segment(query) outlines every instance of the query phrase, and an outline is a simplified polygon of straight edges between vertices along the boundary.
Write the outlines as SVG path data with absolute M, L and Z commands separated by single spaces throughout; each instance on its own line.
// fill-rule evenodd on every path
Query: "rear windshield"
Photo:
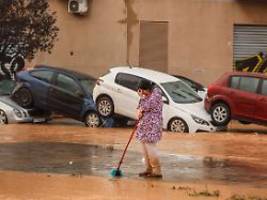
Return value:
M 15 86 L 16 85 L 14 81 L 10 80 L 3 80 L 1 81 L 0 82 L 0 95 L 10 95 L 12 92 Z
M 93 79 L 81 79 L 80 82 L 82 86 L 84 89 L 85 90 L 89 92 L 91 95 L 93 92 L 93 90 L 95 86 L 96 81 Z

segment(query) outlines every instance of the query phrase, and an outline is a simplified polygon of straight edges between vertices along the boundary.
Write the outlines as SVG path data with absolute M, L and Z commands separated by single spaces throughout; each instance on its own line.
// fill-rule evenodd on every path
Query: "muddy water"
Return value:
M 111 169 L 116 165 L 122 153 L 122 150 L 114 150 L 112 146 L 104 146 L 84 144 L 79 144 L 55 142 L 24 142 L 22 143 L 2 143 L 0 146 L 0 170 L 34 172 L 56 173 L 63 174 L 69 174 L 75 176 L 94 175 L 108 177 Z M 220 159 L 212 157 L 207 157 L 170 154 L 163 153 L 161 156 L 164 178 L 165 181 L 194 182 L 209 181 L 213 181 L 230 184 L 249 184 L 258 187 L 267 187 L 267 167 L 251 165 L 251 163 L 243 161 L 239 161 L 232 159 Z M 143 171 L 142 155 L 137 152 L 129 151 L 126 158 L 125 162 L 122 167 L 124 177 L 131 178 L 136 178 L 138 172 Z
M 91 129 L 85 128 L 82 124 L 71 121 L 58 120 L 48 124 L 25 124 L 0 126 L 0 170 L 4 171 L 31 172 L 43 173 L 64 174 L 76 176 L 88 176 L 92 175 L 104 178 L 110 178 L 109 174 L 111 169 L 116 166 L 126 142 L 132 129 Z M 161 153 L 161 160 L 164 178 L 162 179 L 167 182 L 194 182 L 198 183 L 215 182 L 226 185 L 245 185 L 264 188 L 267 188 L 267 128 L 253 125 L 244 126 L 239 124 L 230 124 L 228 132 L 191 134 L 174 134 L 165 132 L 162 140 L 159 145 Z M 127 153 L 126 160 L 122 166 L 122 170 L 126 179 L 138 179 L 137 174 L 143 170 L 143 165 L 140 144 L 133 140 Z

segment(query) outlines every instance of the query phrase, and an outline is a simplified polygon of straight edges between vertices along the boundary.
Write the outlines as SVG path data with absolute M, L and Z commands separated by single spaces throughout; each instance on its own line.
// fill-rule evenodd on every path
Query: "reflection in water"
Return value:
M 95 175 L 102 176 L 106 176 L 110 173 L 111 167 L 116 166 L 123 151 L 114 150 L 112 146 L 103 146 L 79 144 L 65 143 L 54 143 L 44 142 L 42 143 L 31 142 L 27 143 L 9 143 L 0 145 L 0 170 L 8 170 L 32 172 L 60 173 L 67 174 Z M 262 165 L 260 166 L 244 161 L 229 159 L 220 159 L 211 157 L 189 156 L 170 154 L 163 154 L 161 157 L 162 169 L 163 167 L 164 180 L 169 181 L 218 181 L 226 183 L 247 183 L 257 185 L 263 187 L 267 187 L 267 166 Z M 141 154 L 129 151 L 122 166 L 122 170 L 127 177 L 137 177 L 137 173 L 143 170 L 143 166 Z

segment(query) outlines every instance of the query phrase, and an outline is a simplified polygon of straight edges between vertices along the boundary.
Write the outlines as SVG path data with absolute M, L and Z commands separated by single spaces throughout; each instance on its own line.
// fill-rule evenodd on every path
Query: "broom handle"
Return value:
M 131 141 L 138 126 L 139 122 L 139 119 L 136 123 L 136 124 L 131 134 L 127 144 L 125 148 L 120 161 L 118 165 L 117 169 L 120 169 L 120 167 L 122 163 L 124 158 L 129 145 Z

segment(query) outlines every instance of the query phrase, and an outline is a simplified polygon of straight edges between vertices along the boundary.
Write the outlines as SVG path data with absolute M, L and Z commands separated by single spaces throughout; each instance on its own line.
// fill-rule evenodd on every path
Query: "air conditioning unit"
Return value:
M 88 10 L 88 0 L 68 0 L 68 12 L 70 13 L 83 14 L 87 12 Z

